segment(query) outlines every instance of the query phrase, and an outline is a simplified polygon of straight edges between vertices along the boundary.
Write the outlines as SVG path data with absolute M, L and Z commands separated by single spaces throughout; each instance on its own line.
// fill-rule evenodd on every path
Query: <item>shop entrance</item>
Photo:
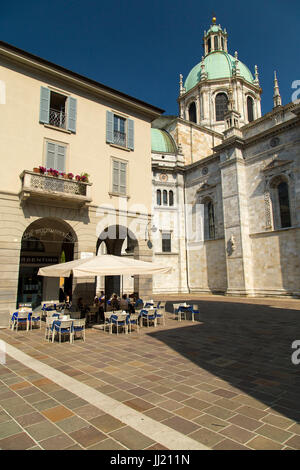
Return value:
M 21 246 L 18 289 L 17 306 L 21 303 L 31 303 L 34 309 L 45 300 L 56 300 L 62 297 L 62 292 L 66 295 L 72 294 L 72 278 L 54 278 L 38 276 L 37 273 L 40 267 L 74 260 L 74 249 L 76 241 L 76 237 L 74 231 L 67 223 L 62 220 L 53 218 L 43 218 L 32 223 L 25 231 L 22 238 Z
M 117 256 L 126 256 L 136 258 L 138 258 L 138 241 L 132 232 L 124 226 L 118 225 L 114 225 L 106 228 L 99 236 L 96 249 L 97 254 L 109 254 Z M 134 292 L 134 276 L 102 276 L 97 279 L 97 293 L 104 289 L 106 298 L 109 298 L 114 292 L 119 296 L 123 293 Z

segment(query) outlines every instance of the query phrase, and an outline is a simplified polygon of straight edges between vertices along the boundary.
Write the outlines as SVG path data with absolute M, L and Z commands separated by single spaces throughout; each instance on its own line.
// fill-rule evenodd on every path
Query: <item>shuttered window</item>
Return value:
M 110 111 L 106 111 L 106 142 L 124 147 L 129 149 L 134 150 L 134 121 L 117 115 Z
M 112 192 L 115 193 L 126 195 L 127 191 L 127 163 L 119 160 L 113 160 L 112 165 L 113 163 L 112 185 Z
M 49 124 L 55 127 L 66 129 L 74 133 L 76 132 L 77 104 L 76 98 L 64 96 L 63 94 L 57 93 L 45 87 L 41 87 L 40 98 L 40 112 L 39 121 L 45 124 Z
M 47 169 L 51 168 L 59 171 L 60 172 L 65 172 L 66 168 L 66 146 L 61 144 L 46 141 L 46 165 Z

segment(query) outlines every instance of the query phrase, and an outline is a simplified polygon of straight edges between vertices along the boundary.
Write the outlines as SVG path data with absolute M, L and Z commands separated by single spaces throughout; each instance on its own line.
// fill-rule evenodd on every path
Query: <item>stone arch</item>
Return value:
M 38 276 L 37 274 L 39 267 L 60 263 L 62 251 L 65 255 L 65 261 L 71 261 L 77 258 L 77 251 L 78 241 L 76 233 L 69 223 L 62 219 L 55 217 L 43 217 L 35 220 L 27 225 L 24 231 L 21 240 L 21 244 L 18 284 L 17 304 L 22 303 L 31 303 L 34 308 L 40 304 L 43 300 L 58 300 L 60 284 L 64 289 L 66 294 L 72 295 L 72 277 L 60 282 L 59 278 L 50 278 Z M 43 249 L 43 253 L 39 248 L 39 242 Z M 27 250 L 32 247 L 32 251 Z
M 133 258 L 138 259 L 139 257 L 139 241 L 132 231 L 123 225 L 119 225 L 109 225 L 99 234 L 96 245 L 96 254 L 111 254 L 117 256 L 133 256 Z M 108 297 L 114 292 L 119 295 L 124 291 L 133 291 L 138 292 L 139 286 L 137 276 L 99 276 L 97 279 L 96 294 L 103 290 Z

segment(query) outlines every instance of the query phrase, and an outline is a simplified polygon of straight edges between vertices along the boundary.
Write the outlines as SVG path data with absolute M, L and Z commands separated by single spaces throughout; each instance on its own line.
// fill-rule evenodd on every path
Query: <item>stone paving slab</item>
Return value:
M 68 343 L 54 344 L 44 341 L 44 329 L 27 332 L 0 330 L 0 338 L 35 359 L 81 384 L 86 385 L 133 411 L 189 438 L 213 449 L 300 449 L 300 407 L 298 401 L 300 390 L 300 369 L 291 362 L 291 343 L 300 338 L 299 315 L 300 301 L 288 299 L 238 299 L 210 296 L 192 300 L 199 305 L 200 315 L 195 322 L 187 321 L 178 322 L 169 313 L 165 326 L 146 328 L 128 335 L 110 335 L 100 330 L 87 329 L 85 342 L 78 340 L 73 346 Z M 135 449 L 166 448 L 150 435 L 143 434 L 116 417 L 92 405 L 81 397 L 11 357 L 7 356 L 6 364 L 0 365 L 0 449 L 30 448 L 59 449 Z M 165 309 L 172 311 L 171 295 Z

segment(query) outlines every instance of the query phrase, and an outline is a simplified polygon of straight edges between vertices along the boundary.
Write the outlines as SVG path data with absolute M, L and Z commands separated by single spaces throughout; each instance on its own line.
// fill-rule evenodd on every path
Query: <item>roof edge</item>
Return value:
M 166 111 L 148 103 L 126 94 L 118 90 L 112 88 L 108 86 L 63 67 L 33 54 L 16 47 L 3 41 L 0 41 L 0 54 L 6 51 L 21 56 L 26 59 L 31 61 L 36 62 L 37 65 L 49 67 L 55 71 L 59 72 L 83 82 L 89 85 L 93 86 L 97 88 L 104 93 L 114 95 L 122 101 L 123 100 L 130 101 L 131 103 L 136 105 L 140 108 L 144 108 L 144 112 L 149 113 L 156 116 L 158 114 L 160 115 Z

